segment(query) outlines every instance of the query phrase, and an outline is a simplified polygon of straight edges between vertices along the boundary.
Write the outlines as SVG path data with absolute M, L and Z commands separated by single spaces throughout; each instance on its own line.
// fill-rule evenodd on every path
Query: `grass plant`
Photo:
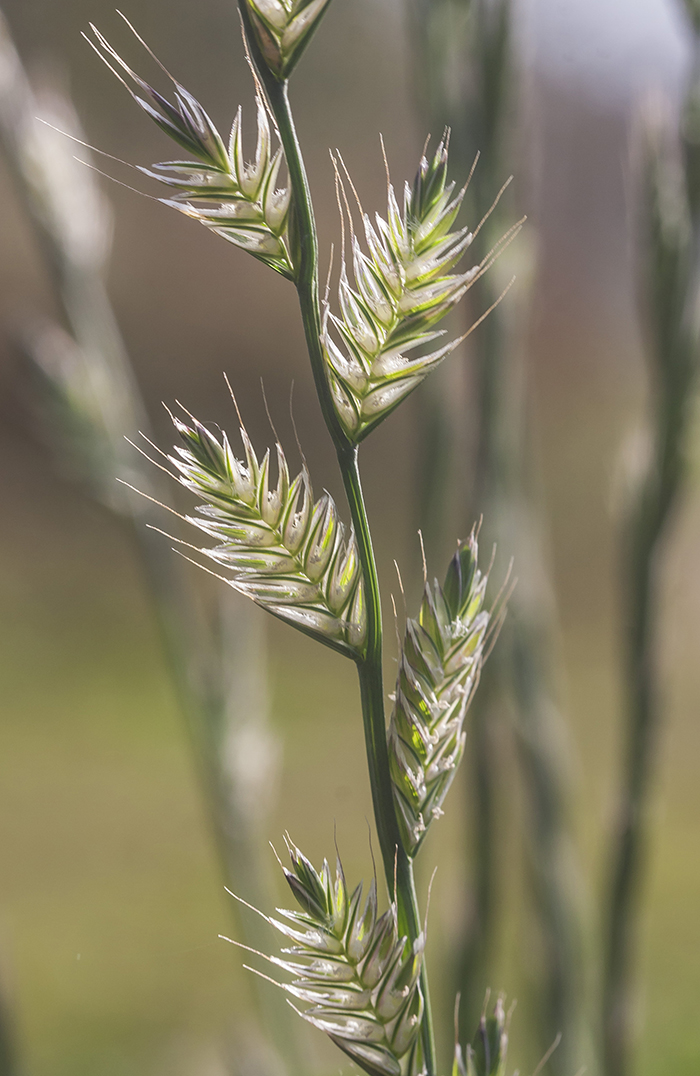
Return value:
M 36 123 L 37 112 L 80 141 L 81 134 L 67 98 L 36 101 L 0 15 L 0 136 L 52 274 L 62 324 L 35 321 L 23 337 L 41 381 L 52 433 L 98 498 L 135 525 L 177 685 L 186 709 L 231 891 L 242 907 L 234 944 L 253 955 L 266 1031 L 281 1057 L 262 1061 L 264 1071 L 306 1071 L 286 1022 L 293 1008 L 370 1076 L 438 1076 L 446 1067 L 437 1057 L 427 964 L 428 900 L 420 900 L 413 871 L 429 829 L 442 815 L 469 737 L 473 745 L 477 859 L 476 912 L 462 957 L 463 1003 L 457 1010 L 452 1076 L 505 1076 L 509 1024 L 502 1000 L 481 1006 L 498 893 L 498 758 L 491 739 L 494 711 L 507 689 L 517 704 L 514 726 L 529 802 L 530 866 L 543 934 L 547 977 L 536 1038 L 544 1047 L 560 1032 L 563 1047 L 540 1063 L 565 1076 L 580 1071 L 580 954 L 549 643 L 551 635 L 537 520 L 523 464 L 522 379 L 512 358 L 513 326 L 499 304 L 506 290 L 488 270 L 520 229 L 506 224 L 499 193 L 512 75 L 510 0 L 412 0 L 431 115 L 451 113 L 453 128 L 424 149 L 414 179 L 398 195 L 388 171 L 384 214 L 368 215 L 340 153 L 331 155 L 341 224 L 340 264 L 322 292 L 314 208 L 290 100 L 290 78 L 330 6 L 330 0 L 237 0 L 255 89 L 257 138 L 252 162 L 243 153 L 243 111 L 234 113 L 229 139 L 223 138 L 200 103 L 160 65 L 173 90 L 162 94 L 126 63 L 94 26 L 89 42 L 146 115 L 188 156 L 138 168 L 166 192 L 159 200 L 272 269 L 295 288 L 318 398 L 344 486 L 348 509 L 314 493 L 306 459 L 295 476 L 279 440 L 262 453 L 253 446 L 235 402 L 240 442 L 181 409 L 172 418 L 177 444 L 165 453 L 156 447 L 106 292 L 109 210 L 90 173 L 76 165 L 54 128 Z M 649 446 L 630 496 L 625 532 L 624 584 L 628 729 L 620 809 L 606 902 L 600 1045 L 605 1076 L 628 1076 L 633 1067 L 633 980 L 655 746 L 661 726 L 657 633 L 662 553 L 684 485 L 698 351 L 697 297 L 700 238 L 700 13 L 698 0 L 683 0 L 696 46 L 679 141 L 657 115 L 645 128 L 641 209 L 644 246 L 642 294 L 650 361 Z M 285 834 L 289 865 L 280 864 L 295 906 L 269 912 L 258 843 L 261 807 L 274 765 L 275 743 L 266 721 L 264 651 L 246 614 L 246 599 L 353 662 L 357 669 L 367 761 L 387 899 L 383 912 L 380 881 L 348 886 L 340 857 L 317 868 Z M 473 503 L 487 520 L 458 545 L 441 583 L 424 572 L 421 603 L 400 634 L 396 687 L 387 697 L 383 680 L 385 649 L 379 582 L 359 466 L 361 444 L 469 335 L 445 335 L 443 324 L 469 290 L 483 330 L 474 340 L 480 428 Z M 539 589 L 520 587 L 485 696 L 482 672 L 504 619 L 506 590 L 487 602 L 488 572 L 478 566 L 484 534 L 517 556 L 519 574 L 537 577 Z M 217 628 L 211 633 L 190 590 L 191 571 L 164 547 L 164 509 L 193 529 L 172 539 L 183 556 L 216 577 L 222 604 Z M 445 443 L 438 437 L 427 454 L 431 487 L 445 494 Z M 16 1063 L 4 1004 L 0 1010 L 0 1071 L 13 1072 Z M 468 174 L 470 145 L 482 149 L 471 187 L 448 179 L 449 156 Z M 182 516 L 171 499 L 163 471 L 197 501 Z M 442 506 L 433 499 L 430 547 L 439 543 Z M 284 938 L 280 955 L 263 955 L 273 930 Z M 435 396 L 431 427 L 449 429 Z M 453 78 L 468 52 L 474 79 Z M 251 765 L 251 736 L 265 765 Z M 478 226 L 458 223 L 465 210 Z
M 155 461 L 197 496 L 198 508 L 184 519 L 217 543 L 194 549 L 217 565 L 219 578 L 267 610 L 354 661 L 357 668 L 374 813 L 390 905 L 379 915 L 376 880 L 363 903 L 361 886 L 349 891 L 339 860 L 334 880 L 327 862 L 318 871 L 289 840 L 291 868 L 284 871 L 298 909 L 263 917 L 293 943 L 287 957 L 269 959 L 293 980 L 279 985 L 307 1007 L 302 1014 L 372 1076 L 436 1076 L 438 1070 L 425 953 L 425 924 L 414 883 L 414 861 L 428 825 L 439 816 L 464 745 L 464 718 L 502 608 L 484 609 L 485 576 L 478 571 L 476 535 L 458 546 L 442 586 L 427 583 L 418 619 L 408 620 L 390 728 L 385 717 L 382 617 L 378 577 L 360 475 L 358 447 L 458 344 L 458 339 L 432 347 L 442 333 L 435 328 L 516 234 L 519 225 L 510 228 L 466 271 L 452 272 L 475 238 L 468 227 L 454 228 L 465 192 L 447 180 L 448 139 L 422 155 L 415 179 L 398 199 L 387 169 L 387 213 L 373 221 L 364 211 L 340 156 L 334 162 L 343 230 L 336 314 L 320 293 L 315 215 L 289 96 L 289 77 L 328 6 L 318 0 L 240 0 L 239 11 L 258 98 L 258 145 L 254 162 L 245 163 L 240 152 L 240 113 L 226 145 L 201 105 L 173 78 L 173 98 L 162 95 L 129 67 L 95 28 L 90 42 L 148 115 L 193 158 L 162 163 L 143 171 L 177 192 L 163 200 L 268 264 L 295 285 L 316 388 L 347 496 L 351 525 L 345 529 L 328 494 L 314 503 L 307 466 L 291 481 L 283 449 L 276 445 L 276 478 L 271 477 L 271 454 L 257 455 L 238 416 L 244 456 L 238 459 L 227 434 L 215 435 L 191 415 L 174 419 L 179 444 Z M 473 1042 L 455 1051 L 454 1074 L 492 1076 L 504 1073 L 506 1037 L 502 1004 L 484 1014 Z M 359 240 L 350 198 L 356 202 L 366 249 Z M 282 149 L 271 153 L 268 134 L 273 132 Z M 276 187 L 284 165 L 288 185 Z

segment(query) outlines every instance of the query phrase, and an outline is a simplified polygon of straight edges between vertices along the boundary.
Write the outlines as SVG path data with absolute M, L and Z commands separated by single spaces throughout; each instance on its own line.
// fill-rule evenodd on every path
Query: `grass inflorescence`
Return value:
M 354 660 L 358 671 L 370 781 L 390 907 L 379 916 L 376 881 L 363 902 L 361 886 L 349 893 L 339 861 L 334 880 L 326 862 L 320 872 L 288 841 L 292 867 L 285 875 L 301 909 L 263 918 L 293 942 L 293 960 L 271 957 L 272 963 L 294 977 L 282 989 L 310 1006 L 301 1015 L 326 1033 L 370 1076 L 438 1076 L 424 945 L 425 937 L 412 866 L 430 821 L 439 814 L 463 749 L 465 712 L 477 684 L 490 630 L 500 620 L 483 609 L 487 577 L 478 570 L 476 536 L 459 546 L 442 586 L 427 587 L 418 618 L 408 624 L 391 727 L 387 729 L 383 680 L 383 636 L 378 577 L 359 470 L 358 444 L 458 345 L 456 340 L 426 352 L 441 334 L 434 328 L 487 270 L 521 225 L 515 224 L 474 267 L 455 271 L 481 226 L 455 225 L 466 191 L 448 179 L 448 134 L 431 154 L 423 153 L 413 185 L 405 184 L 402 209 L 387 175 L 387 215 L 372 222 L 360 207 L 367 253 L 356 237 L 338 159 L 334 160 L 341 213 L 350 230 L 353 286 L 342 246 L 337 316 L 319 293 L 317 236 L 313 204 L 288 94 L 288 78 L 328 6 L 327 0 L 240 0 L 239 9 L 258 96 L 258 144 L 254 162 L 245 164 L 240 149 L 240 112 L 235 120 L 228 150 L 201 106 L 176 81 L 174 105 L 134 74 L 96 29 L 94 47 L 121 81 L 131 80 L 136 101 L 164 132 L 193 156 L 195 162 L 166 162 L 143 171 L 177 191 L 168 202 L 287 276 L 297 290 L 315 383 L 348 498 L 352 526 L 346 532 L 328 493 L 315 502 L 307 466 L 292 480 L 282 448 L 277 443 L 274 481 L 270 451 L 259 459 L 241 422 L 242 458 L 238 458 L 225 432 L 217 435 L 188 413 L 173 418 L 179 440 L 165 467 L 200 500 L 196 512 L 183 518 L 216 541 L 196 550 L 222 568 L 222 579 L 266 609 Z M 489 1075 L 501 1071 L 475 1046 L 455 1055 L 455 1071 Z M 278 192 L 277 177 L 284 166 L 289 186 Z M 281 146 L 271 153 L 269 120 Z

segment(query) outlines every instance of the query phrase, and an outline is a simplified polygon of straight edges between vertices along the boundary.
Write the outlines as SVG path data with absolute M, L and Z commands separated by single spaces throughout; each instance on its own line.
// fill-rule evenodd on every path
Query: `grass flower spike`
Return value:
M 423 956 L 423 935 L 411 945 L 406 937 L 399 937 L 395 905 L 378 917 L 376 883 L 372 883 L 365 901 L 361 882 L 350 895 L 339 858 L 333 882 L 327 860 L 319 873 L 299 850 L 286 838 L 293 870 L 282 868 L 301 911 L 276 910 L 286 922 L 264 916 L 267 922 L 295 944 L 284 951 L 295 959 L 265 958 L 294 977 L 292 983 L 278 983 L 288 994 L 312 1006 L 300 1014 L 313 1026 L 325 1032 L 361 1069 L 373 1076 L 401 1076 L 402 1072 L 416 1073 L 418 1060 L 417 1036 L 424 1008 L 418 978 Z M 405 1070 L 400 1063 L 406 1057 Z
M 475 1037 L 464 1053 L 459 1045 L 456 1046 L 452 1076 L 505 1076 L 505 1070 L 508 1044 L 507 1019 L 500 997 L 494 1007 L 492 1015 L 488 1016 L 483 1012 Z
M 272 154 L 270 125 L 262 99 L 257 97 L 257 141 L 254 161 L 246 163 L 242 149 L 242 111 L 240 106 L 234 120 L 227 147 L 205 110 L 189 92 L 168 74 L 175 86 L 174 105 L 133 72 L 96 28 L 91 26 L 97 42 L 90 44 L 139 105 L 167 135 L 197 159 L 193 161 L 171 161 L 154 164 L 150 169 L 138 166 L 139 171 L 171 189 L 175 193 L 159 201 L 199 222 L 224 239 L 245 250 L 291 280 L 294 275 L 287 234 L 290 190 L 276 187 L 284 155 L 280 147 Z M 135 92 L 118 71 L 119 66 L 140 91 Z
M 236 459 L 225 432 L 220 441 L 202 424 L 190 416 L 190 424 L 172 417 L 181 442 L 167 459 L 177 470 L 180 483 L 203 500 L 195 515 L 186 516 L 187 521 L 218 541 L 216 546 L 197 550 L 232 573 L 233 578 L 224 581 L 278 617 L 354 659 L 361 655 L 366 632 L 366 615 L 354 533 L 347 538 L 333 501 L 327 492 L 315 503 L 306 467 L 291 481 L 283 449 L 277 444 L 277 484 L 270 487 L 270 450 L 259 462 L 244 426 L 240 430 L 245 452 L 245 464 Z
M 387 218 L 376 216 L 376 228 L 367 214 L 361 213 L 369 256 L 364 253 L 351 226 L 353 272 L 356 288 L 351 287 L 346 260 L 343 252 L 338 292 L 341 316 L 335 316 L 325 302 L 322 339 L 330 385 L 338 416 L 350 441 L 359 442 L 401 402 L 462 340 L 463 336 L 414 359 L 408 353 L 432 343 L 444 334 L 432 328 L 453 309 L 474 281 L 489 268 L 498 251 L 491 252 L 483 262 L 458 275 L 451 272 L 475 238 L 468 227 L 452 230 L 466 191 L 466 186 L 454 195 L 455 182 L 447 183 L 448 138 L 445 134 L 431 160 L 423 156 L 412 188 L 406 183 L 401 211 L 393 186 L 389 180 Z M 512 229 L 499 244 L 499 249 L 514 233 Z
M 271 72 L 281 81 L 287 78 L 298 61 L 329 4 L 330 0 L 246 0 L 246 6 L 255 35 L 263 57 Z
M 264 261 L 294 282 L 318 399 L 336 454 L 353 525 L 347 533 L 328 492 L 315 502 L 306 463 L 293 480 L 280 444 L 259 460 L 241 421 L 242 459 L 237 459 L 225 432 L 215 434 L 187 412 L 173 420 L 180 441 L 166 458 L 171 476 L 200 500 L 193 514 L 182 517 L 214 542 L 193 550 L 220 566 L 218 577 L 274 615 L 352 659 L 357 666 L 370 785 L 383 869 L 393 899 L 388 912 L 378 916 L 376 880 L 363 900 L 362 885 L 349 894 L 340 862 L 333 877 L 326 861 L 319 872 L 289 840 L 291 869 L 284 872 L 300 909 L 262 917 L 293 944 L 270 963 L 293 978 L 277 985 L 306 1006 L 304 1020 L 327 1034 L 368 1076 L 439 1076 L 425 952 L 425 928 L 414 877 L 414 858 L 433 818 L 438 817 L 464 748 L 464 718 L 478 681 L 488 639 L 501 615 L 483 609 L 487 575 L 477 569 L 477 534 L 458 546 L 443 586 L 427 584 L 418 618 L 408 620 L 389 732 L 385 712 L 383 629 L 379 580 L 360 473 L 358 445 L 461 341 L 434 344 L 443 335 L 436 327 L 518 231 L 516 223 L 480 262 L 461 273 L 453 271 L 481 228 L 454 228 L 466 191 L 447 181 L 448 133 L 429 158 L 424 151 L 413 186 L 405 185 L 402 209 L 387 173 L 387 214 L 372 222 L 359 205 L 366 248 L 357 240 L 343 179 L 334 160 L 343 232 L 337 315 L 320 297 L 315 213 L 286 80 L 329 4 L 329 0 L 238 0 L 245 44 L 258 92 L 258 143 L 253 163 L 242 159 L 240 110 L 227 148 L 205 111 L 176 81 L 174 105 L 134 74 L 96 29 L 93 47 L 155 123 L 195 158 L 140 169 L 171 189 L 166 202 Z M 476 1044 L 454 1076 L 503 1076 L 490 1045 L 484 1054 Z M 276 187 L 284 155 L 289 192 Z M 282 149 L 272 154 L 270 116 Z M 349 223 L 349 269 L 346 260 L 347 219 Z
M 477 566 L 478 552 L 477 537 L 473 533 L 468 541 L 460 544 L 448 570 L 443 588 L 435 580 L 432 587 L 426 582 L 422 604 L 418 617 L 407 622 L 389 731 L 389 750 L 394 796 L 406 852 L 412 857 L 416 855 L 432 820 L 442 814 L 442 806 L 463 753 L 466 735 L 463 728 L 466 712 L 478 684 L 492 614 L 482 608 L 489 573 L 481 573 Z

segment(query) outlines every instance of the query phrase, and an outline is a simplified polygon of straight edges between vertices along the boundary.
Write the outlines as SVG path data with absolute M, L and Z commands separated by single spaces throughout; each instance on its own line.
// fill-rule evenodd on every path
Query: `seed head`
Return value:
M 487 1015 L 485 1009 L 482 1014 L 477 1031 L 471 1044 L 466 1045 L 466 1060 L 460 1045 L 456 1045 L 452 1076 L 504 1076 L 508 1044 L 507 1017 L 504 1010 L 503 999 L 499 997 L 491 1015 Z
M 318 872 L 287 836 L 286 841 L 292 869 L 282 868 L 301 911 L 277 909 L 283 921 L 265 916 L 266 921 L 295 944 L 282 952 L 293 954 L 295 959 L 265 958 L 294 977 L 291 983 L 278 983 L 289 995 L 311 1005 L 299 1015 L 329 1036 L 361 1069 L 373 1076 L 402 1076 L 401 1059 L 413 1052 L 423 1016 L 423 1000 L 419 984 L 424 942 L 422 934 L 411 947 L 406 937 L 398 937 L 396 905 L 378 917 L 376 885 L 373 881 L 365 900 L 361 882 L 350 895 L 339 857 L 334 880 L 327 860 Z
M 272 485 L 270 449 L 260 462 L 243 425 L 240 430 L 245 459 L 237 459 L 225 432 L 220 439 L 195 418 L 187 416 L 188 421 L 172 416 L 180 441 L 168 459 L 175 469 L 178 482 L 201 499 L 195 515 L 186 515 L 186 521 L 217 541 L 217 545 L 196 549 L 229 573 L 223 580 L 281 619 L 352 658 L 362 656 L 366 633 L 366 610 L 354 532 L 347 536 L 331 496 L 326 493 L 314 503 L 310 479 L 305 467 L 292 481 L 282 447 L 276 444 L 277 482 Z
M 368 254 L 363 251 L 353 230 L 347 200 L 354 288 L 343 249 L 338 290 L 340 316 L 336 316 L 325 302 L 322 335 L 327 374 L 337 413 L 348 437 L 358 443 L 396 407 L 464 338 L 460 338 L 413 358 L 410 353 L 425 348 L 444 334 L 434 328 L 456 305 L 476 279 L 489 268 L 496 252 L 463 273 L 451 273 L 474 239 L 469 227 L 452 230 L 467 188 L 455 193 L 455 183 L 446 183 L 448 155 L 446 134 L 430 159 L 423 155 L 412 187 L 405 183 L 402 210 L 399 206 L 393 185 L 388 181 L 386 220 L 377 214 L 374 225 L 362 211 L 363 227 Z M 344 186 L 338 173 L 339 190 L 345 195 Z M 502 242 L 512 238 L 514 228 Z
M 389 750 L 394 796 L 405 849 L 409 856 L 415 856 L 432 821 L 443 814 L 442 806 L 463 753 L 466 737 L 463 726 L 467 710 L 479 681 L 492 614 L 483 608 L 488 575 L 477 568 L 478 550 L 476 535 L 472 534 L 469 540 L 460 544 L 448 570 L 444 585 L 426 583 L 423 600 L 418 617 L 407 622 L 389 730 Z
M 184 87 L 174 80 L 174 105 L 131 70 L 97 29 L 92 26 L 95 41 L 88 39 L 97 53 L 128 90 L 135 101 L 166 134 L 194 157 L 193 161 L 171 161 L 154 164 L 150 169 L 138 166 L 140 172 L 169 188 L 172 195 L 159 201 L 199 222 L 216 234 L 251 254 L 289 279 L 295 279 L 287 232 L 290 200 L 290 189 L 277 187 L 283 160 L 281 147 L 272 153 L 270 125 L 262 99 L 257 97 L 257 142 L 253 162 L 245 162 L 242 146 L 242 109 L 236 112 L 227 146 L 203 107 Z M 139 92 L 134 90 L 116 68 L 121 69 Z
M 287 79 L 296 65 L 329 4 L 331 0 L 244 0 L 259 48 L 270 71 L 281 81 Z

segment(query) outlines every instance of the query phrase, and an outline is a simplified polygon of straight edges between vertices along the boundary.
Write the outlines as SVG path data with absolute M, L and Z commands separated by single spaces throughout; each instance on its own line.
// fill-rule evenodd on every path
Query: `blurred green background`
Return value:
M 12 1007 L 22 1069 L 30 1076 L 224 1073 L 236 1031 L 250 1004 L 240 956 L 216 937 L 231 930 L 231 914 L 130 531 L 57 470 L 36 426 L 29 381 L 12 339 L 29 312 L 52 309 L 51 293 L 37 247 L 0 161 L 0 862 L 0 970 Z M 601 887 L 619 764 L 620 732 L 618 545 L 621 455 L 644 410 L 647 387 L 634 284 L 634 244 L 629 202 L 628 132 L 642 95 L 660 86 L 675 100 L 687 61 L 682 22 L 673 0 L 617 0 L 613 4 L 530 0 L 517 8 L 525 92 L 516 198 L 532 223 L 539 263 L 526 339 L 530 403 L 560 627 L 561 691 L 575 763 L 574 822 L 584 868 L 581 884 L 589 947 L 596 946 Z M 235 426 L 220 371 L 228 371 L 256 445 L 268 439 L 260 376 L 285 445 L 294 444 L 287 404 L 293 379 L 295 418 L 316 486 L 343 498 L 313 392 L 292 290 L 281 278 L 162 206 L 110 185 L 116 215 L 110 292 L 162 444 L 170 436 L 158 402 L 179 399 L 200 418 Z M 690 1076 L 700 1071 L 700 677 L 699 434 L 692 488 L 676 520 L 664 567 L 664 606 L 659 643 L 666 721 L 658 751 L 638 998 L 638 1076 Z M 327 146 L 339 146 L 367 205 L 381 206 L 384 180 L 377 134 L 382 131 L 395 178 L 412 175 L 425 136 L 415 116 L 405 18 L 401 0 L 335 0 L 295 79 L 294 101 L 318 209 L 324 263 L 338 231 Z M 275 623 L 268 625 L 274 724 L 284 742 L 283 785 L 266 836 L 279 845 L 285 828 L 315 861 L 331 853 L 335 825 L 348 876 L 369 878 L 369 795 L 354 674 L 349 663 Z M 3 7 L 25 60 L 63 70 L 91 142 L 126 160 L 147 164 L 171 152 L 78 35 L 90 19 L 147 68 L 106 0 L 5 0 Z M 225 129 L 241 100 L 252 120 L 252 95 L 233 3 L 150 0 L 125 10 L 157 53 Z M 421 584 L 414 487 L 420 452 L 421 390 L 362 450 L 387 608 L 396 556 L 412 600 Z M 513 1065 L 534 1068 L 526 1037 L 528 985 L 537 975 L 537 937 L 522 893 L 521 794 L 514 760 L 505 753 L 501 818 L 506 901 L 492 986 L 520 999 L 513 1028 Z M 451 1010 L 438 962 L 465 918 L 470 863 L 462 861 L 462 791 L 454 788 L 446 818 L 429 838 L 423 858 L 439 864 L 431 911 L 430 951 L 436 999 Z M 449 375 L 464 408 L 465 461 L 459 481 L 469 484 L 469 354 L 465 350 Z M 309 1071 L 338 1072 L 341 1057 L 309 1035 Z

